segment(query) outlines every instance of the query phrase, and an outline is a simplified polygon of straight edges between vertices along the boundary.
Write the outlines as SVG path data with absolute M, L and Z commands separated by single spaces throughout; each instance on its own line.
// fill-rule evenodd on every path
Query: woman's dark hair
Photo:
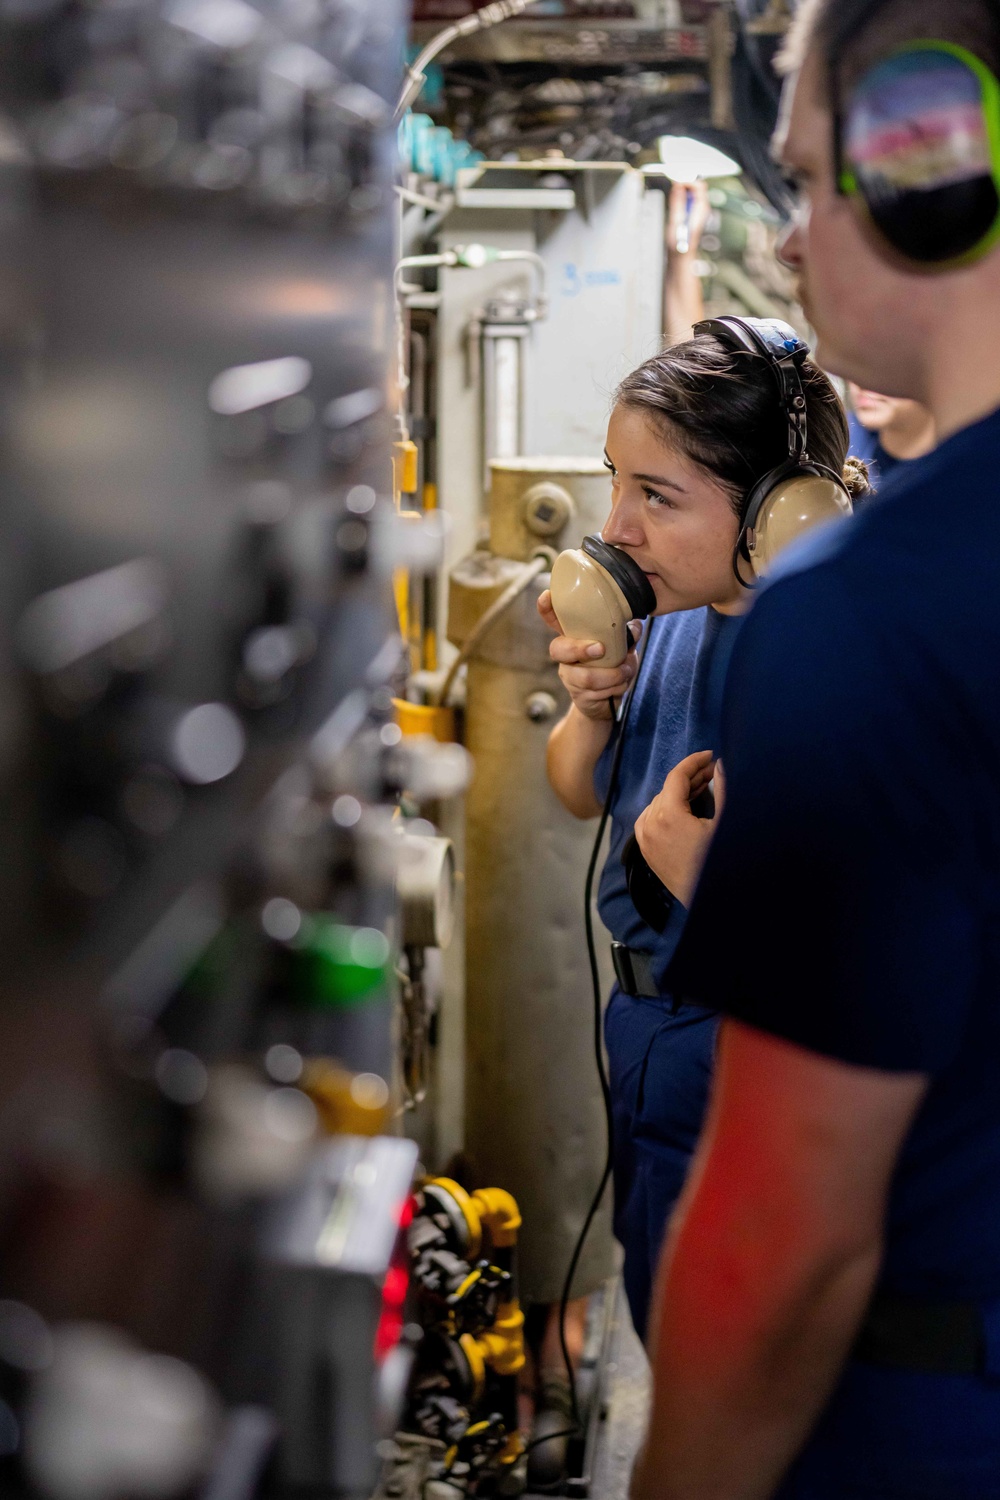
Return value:
M 788 423 L 779 403 L 776 379 L 762 358 L 729 348 L 717 338 L 707 334 L 667 348 L 646 361 L 622 381 L 615 395 L 616 404 L 647 414 L 666 441 L 709 472 L 730 493 L 737 515 L 752 485 L 788 458 Z M 808 453 L 811 460 L 841 474 L 852 497 L 868 493 L 867 471 L 861 460 L 848 459 L 849 431 L 844 407 L 830 379 L 809 359 L 800 366 L 807 407 Z

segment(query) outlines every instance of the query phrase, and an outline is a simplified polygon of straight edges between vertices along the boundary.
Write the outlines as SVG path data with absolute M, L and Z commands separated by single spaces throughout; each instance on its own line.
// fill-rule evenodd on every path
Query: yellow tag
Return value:
M 418 451 L 416 443 L 411 440 L 394 442 L 393 451 L 394 489 L 397 505 L 401 496 L 415 494 L 418 487 Z

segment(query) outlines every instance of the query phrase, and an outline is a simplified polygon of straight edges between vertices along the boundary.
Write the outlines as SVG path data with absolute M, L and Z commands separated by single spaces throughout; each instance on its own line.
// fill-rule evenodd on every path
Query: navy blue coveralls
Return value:
M 665 1226 L 683 1184 L 705 1111 L 716 1030 L 715 1012 L 696 1005 L 677 1005 L 668 993 L 656 998 L 627 997 L 615 984 L 605 1014 L 605 1030 L 614 1118 L 614 1229 L 625 1253 L 624 1283 L 635 1327 L 644 1338 L 653 1277 Z M 659 936 L 639 918 L 627 890 L 620 855 L 638 816 L 662 788 L 667 773 L 690 752 L 717 747 L 725 673 L 741 621 L 705 607 L 653 620 L 627 724 L 613 811 L 609 852 L 600 883 L 598 904 L 602 919 L 615 940 L 655 956 L 654 969 L 658 977 L 673 953 L 684 921 L 683 908 L 675 907 L 666 931 Z M 602 801 L 606 794 L 616 739 L 614 734 L 595 771 L 595 788 Z
M 789 1500 L 1000 1500 L 1000 507 L 1000 413 L 945 441 L 934 454 L 894 469 L 873 505 L 762 593 L 740 632 L 727 681 L 721 745 L 727 780 L 727 802 L 668 977 L 678 991 L 824 1056 L 860 1067 L 927 1075 L 930 1085 L 898 1160 L 889 1198 L 884 1259 L 872 1309 L 827 1409 L 778 1494 Z M 888 1312 L 899 1336 L 873 1353 L 872 1332 Z

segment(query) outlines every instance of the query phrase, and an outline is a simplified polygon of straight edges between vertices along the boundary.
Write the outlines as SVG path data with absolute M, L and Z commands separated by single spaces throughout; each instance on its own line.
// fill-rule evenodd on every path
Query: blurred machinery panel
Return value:
M 400 1249 L 417 1147 L 387 1133 L 402 1098 L 394 1057 L 396 867 L 403 844 L 397 801 L 446 794 L 457 773 L 435 771 L 434 746 L 402 744 L 391 702 L 403 663 L 390 586 L 394 567 L 433 568 L 435 541 L 399 528 L 391 497 L 387 370 L 392 314 L 394 102 L 399 86 L 405 19 L 398 0 L 291 6 L 230 0 L 140 0 L 122 5 L 13 7 L 0 23 L 0 487 L 0 611 L 0 932 L 5 962 L 0 984 L 0 1491 L 70 1500 L 134 1497 L 364 1494 L 374 1483 L 377 1432 L 394 1428 L 408 1369 L 401 1314 L 408 1276 Z M 408 941 L 415 958 L 441 937 L 426 888 L 444 880 L 433 828 L 424 824 L 431 875 L 417 883 Z

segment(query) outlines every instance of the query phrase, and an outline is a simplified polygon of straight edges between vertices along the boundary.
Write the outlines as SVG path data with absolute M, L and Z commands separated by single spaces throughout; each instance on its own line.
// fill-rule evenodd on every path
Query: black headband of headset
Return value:
M 713 335 L 730 348 L 764 359 L 775 378 L 779 402 L 787 420 L 789 441 L 788 459 L 797 463 L 808 462 L 807 404 L 801 374 L 801 361 L 809 355 L 809 348 L 789 324 L 779 319 L 743 318 L 732 314 L 699 322 L 694 327 L 694 335 Z

